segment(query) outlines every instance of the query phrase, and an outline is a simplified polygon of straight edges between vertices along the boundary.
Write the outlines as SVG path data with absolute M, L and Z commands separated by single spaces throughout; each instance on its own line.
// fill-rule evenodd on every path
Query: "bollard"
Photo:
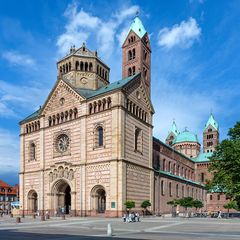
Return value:
M 50 219 L 50 215 L 48 214 L 46 214 L 46 220 L 49 220 Z
M 113 232 L 111 223 L 110 222 L 107 226 L 107 236 L 110 237 L 113 235 Z
M 13 214 L 11 212 L 10 217 L 11 218 L 13 218 Z
M 43 215 L 41 215 L 41 221 L 45 221 L 45 216 Z
M 34 220 L 36 218 L 36 214 L 34 214 L 32 216 Z
M 16 217 L 16 223 L 21 223 L 21 218 L 20 217 Z
M 65 220 L 65 215 L 62 215 L 61 218 L 63 220 Z

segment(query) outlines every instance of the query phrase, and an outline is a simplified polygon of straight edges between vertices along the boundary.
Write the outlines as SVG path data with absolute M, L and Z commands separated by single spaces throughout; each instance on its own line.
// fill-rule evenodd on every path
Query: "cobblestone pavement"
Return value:
M 52 218 L 42 222 L 38 216 L 35 220 L 29 217 L 23 218 L 21 223 L 16 223 L 16 219 L 5 216 L 0 219 L 0 239 L 3 240 L 22 240 L 26 239 L 31 240 L 49 239 L 53 240 L 58 239 L 69 239 L 73 240 L 82 239 L 107 239 L 107 224 L 111 223 L 113 231 L 113 238 L 120 239 L 150 239 L 173 240 L 191 240 L 189 239 L 205 240 L 209 239 L 214 240 L 235 240 L 240 239 L 240 219 L 208 219 L 193 218 L 189 219 L 179 218 L 160 218 L 158 217 L 142 218 L 141 222 L 131 223 L 123 223 L 121 219 L 97 218 L 87 218 L 67 217 L 65 221 L 60 218 Z

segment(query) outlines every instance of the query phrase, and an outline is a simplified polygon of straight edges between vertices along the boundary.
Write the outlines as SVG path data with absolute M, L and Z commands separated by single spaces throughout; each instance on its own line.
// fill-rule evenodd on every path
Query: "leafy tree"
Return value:
M 147 208 L 151 206 L 151 204 L 150 200 L 145 200 L 141 203 L 141 207 L 145 210 L 143 210 L 143 214 L 145 211 L 145 215 L 147 211 Z
M 203 208 L 204 204 L 199 200 L 193 200 L 193 205 L 192 203 L 193 206 L 196 210 L 196 212 L 198 208 L 199 209 Z
M 135 208 L 135 202 L 131 200 L 129 200 L 125 202 L 124 205 L 125 205 L 127 210 L 130 211 L 131 211 L 132 208 Z
M 236 203 L 236 208 L 240 210 L 240 173 L 239 175 L 240 169 L 240 122 L 237 122 L 234 127 L 229 129 L 228 134 L 228 138 L 224 140 L 217 146 L 216 150 L 213 155 L 210 159 L 211 165 L 209 169 L 213 174 L 213 179 L 208 185 L 208 189 L 216 189 L 219 191 L 224 192 L 232 198 Z
M 237 205 L 236 201 L 231 201 L 233 200 L 230 201 L 223 206 L 224 208 L 228 210 L 228 218 L 229 216 L 229 210 L 232 209 L 237 209 L 238 206 Z
M 194 201 L 192 197 L 185 197 L 179 200 L 179 202 L 180 206 L 184 207 L 185 211 L 185 215 L 186 215 L 188 208 L 194 207 L 193 206 L 193 201 Z
M 172 206 L 172 216 L 176 216 L 176 209 L 177 205 L 180 205 L 180 200 L 178 199 L 174 199 L 172 200 L 167 202 L 167 204 Z

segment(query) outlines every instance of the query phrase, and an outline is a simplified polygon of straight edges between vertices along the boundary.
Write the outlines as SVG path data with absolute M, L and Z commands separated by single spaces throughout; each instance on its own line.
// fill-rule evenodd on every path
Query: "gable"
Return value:
M 122 45 L 122 48 L 128 45 L 136 42 L 140 40 L 141 40 L 139 36 L 132 30 L 130 30 L 126 38 L 125 39 L 125 40 Z M 134 38 L 135 36 L 135 41 L 131 42 L 131 37 L 133 37 Z M 130 43 L 129 41 L 130 38 Z
M 140 77 L 132 81 L 124 87 L 124 90 L 126 94 L 128 99 L 132 101 L 140 107 L 144 109 L 145 111 L 147 110 L 151 112 L 152 113 L 154 113 L 154 110 L 150 99 L 147 92 L 143 79 Z
M 83 97 L 76 92 L 71 86 L 61 79 L 60 80 L 59 79 L 50 93 L 42 109 L 42 114 L 46 115 L 61 111 L 66 108 L 75 107 L 80 104 L 80 102 L 84 100 L 84 97 Z

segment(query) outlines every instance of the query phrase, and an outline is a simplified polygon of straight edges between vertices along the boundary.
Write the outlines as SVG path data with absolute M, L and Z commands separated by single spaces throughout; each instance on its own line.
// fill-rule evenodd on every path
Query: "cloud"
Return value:
M 201 29 L 194 18 L 189 18 L 188 21 L 183 21 L 179 24 L 174 25 L 171 29 L 166 27 L 160 30 L 158 36 L 159 40 L 158 41 L 158 45 L 164 48 L 169 49 L 176 47 L 187 48 L 191 47 L 194 42 L 194 41 L 198 40 L 201 33 Z
M 21 66 L 35 66 L 35 60 L 30 57 L 29 55 L 23 54 L 13 51 L 7 51 L 2 54 L 2 58 L 3 58 L 9 62 L 11 64 Z
M 48 92 L 49 92 L 49 89 L 43 88 L 39 88 L 31 86 L 24 86 L 13 84 L 8 83 L 4 81 L 0 80 L 0 116 L 3 117 L 21 117 L 23 111 L 21 111 L 22 109 L 26 110 L 27 109 L 31 111 L 31 109 L 37 109 L 39 106 L 36 105 L 36 102 L 42 102 L 44 101 L 44 97 L 46 97 Z
M 135 5 L 128 7 L 126 7 L 116 12 L 111 16 L 110 16 L 108 21 L 106 21 L 97 16 L 95 16 L 91 13 L 87 12 L 82 9 L 78 10 L 78 4 L 74 3 L 68 6 L 64 14 L 67 19 L 67 23 L 65 26 L 65 32 L 60 35 L 57 40 L 57 45 L 59 49 L 59 53 L 62 55 L 66 54 L 69 50 L 70 46 L 73 45 L 79 46 L 82 42 L 86 42 L 92 37 L 94 38 L 99 46 L 98 48 L 101 53 L 107 58 L 111 55 L 114 48 L 115 38 L 119 39 L 116 33 L 119 27 L 127 20 L 139 11 L 139 6 Z
M 9 172 L 18 170 L 19 164 L 19 143 L 18 134 L 14 134 L 1 128 L 0 129 L 0 139 L 2 139 L 0 142 L 0 162 L 1 174 L 3 174 L 5 172 Z

